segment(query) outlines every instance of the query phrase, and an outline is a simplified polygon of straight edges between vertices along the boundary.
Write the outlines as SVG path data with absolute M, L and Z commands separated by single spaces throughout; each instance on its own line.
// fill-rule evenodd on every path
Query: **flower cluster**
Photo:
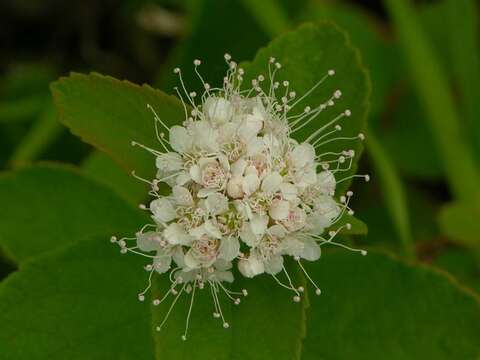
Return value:
M 240 274 L 249 278 L 265 273 L 270 275 L 282 286 L 292 291 L 294 301 L 300 301 L 303 288 L 294 285 L 284 265 L 285 256 L 293 257 L 319 294 L 320 290 L 307 273 L 301 261 L 314 261 L 320 258 L 322 244 L 333 244 L 364 253 L 333 240 L 342 228 L 350 228 L 350 223 L 327 232 L 345 213 L 354 214 L 348 205 L 352 192 L 339 196 L 335 192 L 338 183 L 356 176 L 363 176 L 368 182 L 368 175 L 353 175 L 339 179 L 339 175 L 350 169 L 355 152 L 349 148 L 338 153 L 320 151 L 322 146 L 333 141 L 363 140 L 363 133 L 351 138 L 334 136 L 340 129 L 339 120 L 352 114 L 349 110 L 345 110 L 302 142 L 294 140 L 294 134 L 319 116 L 323 110 L 334 105 L 342 95 L 338 89 L 325 102 L 313 108 L 307 107 L 291 116 L 292 109 L 324 81 L 336 73 L 330 69 L 310 91 L 300 98 L 289 87 L 288 81 L 277 82 L 274 75 L 282 66 L 273 58 L 269 59 L 269 78 L 260 75 L 251 82 L 251 88 L 245 90 L 243 85 L 244 71 L 226 53 L 225 58 L 228 70 L 221 88 L 211 88 L 198 73 L 199 60 L 194 61 L 195 70 L 205 89 L 200 102 L 196 101 L 197 93 L 186 91 L 180 69 L 173 70 L 179 76 L 182 92 L 176 88 L 185 110 L 185 120 L 181 126 L 167 127 L 152 107 L 160 151 L 132 142 L 155 155 L 158 172 L 154 181 L 142 180 L 150 183 L 153 202 L 140 207 L 150 212 L 153 221 L 138 232 L 134 238 L 111 239 L 120 246 L 121 253 L 132 252 L 140 254 L 152 260 L 144 269 L 150 272 L 149 285 L 139 296 L 141 302 L 151 285 L 153 273 L 169 273 L 171 286 L 163 298 L 152 300 L 156 306 L 173 294 L 172 308 L 182 293 L 192 294 L 186 329 L 182 339 L 186 339 L 189 319 L 196 289 L 210 286 L 214 308 L 214 316 L 221 319 L 225 329 L 229 326 L 222 313 L 219 295 L 221 291 L 236 304 L 240 304 L 240 297 L 248 295 L 246 288 L 234 293 L 225 284 L 234 281 L 232 270 L 235 265 Z M 171 190 L 167 196 L 159 195 L 160 183 L 166 183 Z M 127 246 L 128 239 L 137 242 L 134 246 Z M 156 329 L 161 329 L 169 315 Z M 268 82 L 267 90 L 261 85 Z

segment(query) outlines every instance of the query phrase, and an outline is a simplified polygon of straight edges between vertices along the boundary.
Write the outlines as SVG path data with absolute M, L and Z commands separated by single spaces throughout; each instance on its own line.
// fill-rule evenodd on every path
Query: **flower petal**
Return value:
M 153 200 L 150 204 L 150 209 L 153 214 L 153 219 L 161 223 L 165 223 L 171 221 L 176 218 L 176 213 L 174 208 L 172 204 L 168 199 L 164 198 L 158 198 L 160 199 Z

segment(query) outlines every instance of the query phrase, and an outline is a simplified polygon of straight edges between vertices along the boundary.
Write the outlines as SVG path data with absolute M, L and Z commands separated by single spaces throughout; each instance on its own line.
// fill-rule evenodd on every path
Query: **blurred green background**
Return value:
M 305 22 L 329 21 L 335 23 L 347 32 L 353 44 L 360 49 L 363 61 L 370 74 L 372 89 L 366 145 L 359 172 L 371 174 L 371 183 L 355 182 L 353 190 L 355 215 L 369 226 L 369 235 L 355 239 L 362 246 L 384 248 L 404 259 L 431 264 L 451 274 L 464 286 L 480 293 L 480 100 L 479 5 L 473 0 L 404 1 L 238 0 L 124 0 L 118 1 L 2 0 L 0 6 L 0 169 L 5 172 L 43 161 L 54 161 L 78 165 L 88 175 L 115 188 L 131 201 L 145 190 L 136 185 L 110 160 L 73 135 L 57 120 L 49 89 L 49 83 L 72 71 L 87 73 L 93 71 L 138 83 L 146 83 L 170 93 L 175 80 L 171 71 L 174 66 L 184 67 L 187 81 L 192 72 L 191 61 L 198 57 L 204 61 L 203 72 L 210 83 L 218 82 L 223 74 L 223 53 L 230 52 L 237 61 L 248 60 L 273 38 Z M 0 255 L 0 280 L 15 270 L 15 266 Z M 8 209 L 3 209 L 2 217 L 8 216 Z
M 361 168 L 372 175 L 372 182 L 367 186 L 357 183 L 354 187 L 356 216 L 368 224 L 369 236 L 358 240 L 369 245 L 385 247 L 407 258 L 433 263 L 450 272 L 466 285 L 480 290 L 480 253 L 478 177 L 480 158 L 480 107 L 477 103 L 480 94 L 478 24 L 477 2 L 464 0 L 418 1 L 405 12 L 401 1 L 291 1 L 215 0 L 175 1 L 171 0 L 71 1 L 5 0 L 0 3 L 0 165 L 5 171 L 45 159 L 81 165 L 87 173 L 107 182 L 119 170 L 114 164 L 69 133 L 56 119 L 48 87 L 50 82 L 71 71 L 87 72 L 94 71 L 139 83 L 147 83 L 171 93 L 174 80 L 170 73 L 173 66 L 184 65 L 188 74 L 192 58 L 202 57 L 209 82 L 218 81 L 223 71 L 223 53 L 227 51 L 240 61 L 249 59 L 272 38 L 303 22 L 324 20 L 335 22 L 349 34 L 353 44 L 361 50 L 363 60 L 371 75 L 372 88 L 369 137 Z M 0 267 L 4 276 L 13 268 L 4 262 Z

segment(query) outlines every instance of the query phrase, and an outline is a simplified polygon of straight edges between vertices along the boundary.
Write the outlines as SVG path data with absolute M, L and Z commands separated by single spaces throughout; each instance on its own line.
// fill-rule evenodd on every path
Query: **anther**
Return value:
M 110 241 L 111 243 L 115 243 L 117 241 L 117 237 L 115 236 L 111 236 Z
M 229 329 L 229 323 L 228 322 L 224 322 L 223 324 L 223 328 L 227 329 L 228 327 Z
M 154 299 L 152 302 L 154 306 L 158 306 L 160 304 L 160 300 L 158 299 Z
M 296 295 L 293 297 L 293 301 L 298 303 L 298 301 L 299 303 L 301 299 L 300 296 Z
M 194 63 L 195 66 L 199 66 L 201 63 L 202 62 L 198 59 L 195 59 L 193 63 Z
M 348 110 L 345 110 L 344 114 L 346 114 L 344 115 L 348 117 L 351 116 L 351 110 L 347 109 Z
M 321 291 L 318 287 L 315 291 L 316 295 L 320 295 L 321 293 Z
M 358 136 L 358 137 L 362 142 L 365 138 L 365 135 L 363 133 L 359 133 Z
M 335 70 L 332 69 L 328 71 L 328 75 L 332 76 L 335 75 Z

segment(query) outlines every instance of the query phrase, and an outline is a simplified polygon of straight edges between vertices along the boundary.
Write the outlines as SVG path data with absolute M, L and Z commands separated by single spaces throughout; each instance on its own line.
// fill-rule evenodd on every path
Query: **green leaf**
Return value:
M 473 252 L 471 249 L 465 248 L 448 248 L 437 256 L 434 261 L 435 265 L 444 269 L 453 275 L 463 284 L 480 293 L 480 251 Z
M 137 147 L 133 148 L 130 142 L 135 141 L 146 146 L 159 149 L 160 145 L 156 139 L 153 113 L 147 108 L 147 104 L 151 105 L 163 121 L 168 125 L 179 124 L 184 118 L 184 110 L 179 100 L 147 85 L 139 86 L 126 81 L 120 81 L 113 78 L 96 74 L 84 75 L 72 73 L 68 78 L 62 78 L 52 84 L 51 88 L 60 119 L 73 133 L 79 136 L 86 142 L 104 151 L 127 171 L 136 170 L 141 176 L 149 178 L 153 176 L 155 169 L 153 156 L 146 151 Z
M 457 202 L 453 202 L 442 207 L 438 215 L 439 226 L 443 234 L 447 236 L 452 240 L 468 246 L 474 246 L 480 244 L 480 223 L 478 220 L 480 217 L 480 213 L 477 208 L 469 206 L 465 204 Z
M 335 106 L 327 108 L 316 120 L 295 133 L 295 137 L 299 140 L 303 140 L 314 131 L 334 118 L 339 114 L 347 109 L 351 110 L 353 116 L 342 119 L 340 123 L 343 129 L 339 136 L 356 136 L 365 129 L 370 89 L 369 78 L 363 67 L 357 50 L 353 48 L 345 34 L 335 26 L 328 24 L 314 25 L 308 24 L 301 26 L 298 30 L 286 34 L 271 42 L 267 47 L 259 50 L 252 64 L 242 64 L 245 70 L 245 84 L 250 84 L 251 79 L 261 74 L 268 76 L 268 62 L 270 57 L 274 57 L 283 65 L 277 76 L 278 81 L 288 80 L 290 84 L 290 89 L 296 92 L 298 97 L 310 90 L 331 68 L 335 70 L 335 76 L 330 77 L 309 96 L 297 104 L 291 114 L 300 114 L 307 105 L 314 107 L 328 100 L 333 94 L 335 90 L 340 89 L 342 93 L 342 97 L 336 101 Z M 343 177 L 351 175 L 356 169 L 356 164 L 363 148 L 359 140 L 332 142 L 320 148 L 322 152 L 337 152 L 347 149 L 354 149 L 356 153 L 352 169 L 343 173 Z M 351 181 L 344 181 L 338 188 L 338 194 L 343 193 L 348 187 Z
M 0 244 L 12 260 L 19 262 L 65 245 L 70 244 L 95 234 L 118 233 L 144 224 L 146 218 L 139 211 L 135 211 L 128 207 L 126 202 L 106 187 L 82 175 L 79 171 L 69 167 L 51 164 L 32 167 L 5 174 L 0 177 L 0 197 L 2 201 L 2 207 L 8 211 L 8 216 L 0 216 Z
M 145 183 L 141 182 L 125 172 L 110 158 L 105 154 L 99 151 L 94 151 L 85 160 L 82 165 L 82 168 L 84 172 L 93 178 L 109 186 L 115 190 L 127 200 L 134 205 L 138 205 L 139 202 L 145 199 L 148 189 Z
M 184 330 L 186 313 L 189 305 L 189 297 L 184 296 L 177 304 L 165 328 L 155 336 L 157 359 L 195 360 L 216 358 L 216 360 L 237 359 L 277 359 L 281 360 L 300 359 L 301 340 L 305 335 L 305 308 L 307 304 L 306 299 L 299 303 L 293 303 L 292 294 L 274 282 L 273 278 L 265 275 L 249 280 L 237 274 L 234 285 L 234 290 L 238 291 L 244 288 L 248 290 L 248 296 L 241 299 L 241 304 L 235 305 L 225 297 L 221 300 L 223 313 L 230 326 L 228 330 L 223 329 L 221 321 L 212 317 L 214 309 L 209 290 L 197 290 L 196 297 L 190 322 L 189 336 L 186 342 L 180 342 L 180 336 Z M 160 324 L 169 306 L 161 304 L 154 312 L 154 321 L 156 325 Z M 298 286 L 305 285 L 299 276 L 298 270 L 290 273 L 293 283 Z M 158 297 L 166 291 L 166 287 L 155 290 Z
M 478 297 L 458 287 L 448 276 L 424 267 L 417 267 L 406 265 L 382 254 L 371 252 L 365 257 L 339 251 L 327 253 L 318 263 L 309 267 L 311 274 L 321 285 L 323 292 L 319 298 L 310 299 L 311 305 L 307 313 L 307 336 L 303 345 L 302 359 L 354 359 L 358 360 L 383 358 L 388 359 L 476 359 L 480 354 L 478 346 L 478 335 L 480 331 L 480 306 Z
M 9 276 L 0 286 L 0 345 L 3 359 L 130 359 L 154 360 L 151 330 L 151 319 L 149 307 L 139 302 L 134 292 L 143 285 L 141 261 L 138 257 L 120 255 L 105 236 L 91 241 L 85 241 L 23 263 L 20 271 Z

